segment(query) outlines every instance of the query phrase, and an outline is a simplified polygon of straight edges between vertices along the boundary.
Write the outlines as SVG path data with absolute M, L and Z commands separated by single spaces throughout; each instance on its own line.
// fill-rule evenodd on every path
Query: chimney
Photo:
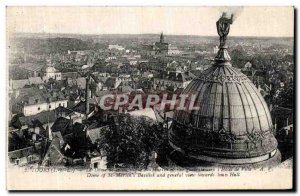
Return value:
M 74 121 L 72 117 L 71 116 L 70 114 L 69 118 L 70 116 L 70 125 L 73 125 L 74 123 Z
M 274 131 L 277 132 L 277 120 L 275 116 L 274 125 Z
M 292 135 L 293 133 L 293 126 L 290 126 L 289 132 L 288 135 Z
M 20 91 L 18 90 L 16 90 L 15 93 L 15 98 L 16 98 L 20 95 Z
M 89 113 L 89 83 L 90 79 L 88 75 L 86 78 L 86 90 L 85 95 L 86 109 L 86 115 L 90 114 Z

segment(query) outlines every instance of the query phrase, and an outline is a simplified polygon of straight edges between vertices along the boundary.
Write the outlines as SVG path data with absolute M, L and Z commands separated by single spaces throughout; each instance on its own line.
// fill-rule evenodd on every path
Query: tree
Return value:
M 293 84 L 289 84 L 281 91 L 280 92 L 278 96 L 275 101 L 276 104 L 283 107 L 290 108 L 294 108 L 294 89 Z
M 104 150 L 106 151 L 107 159 L 107 167 L 112 169 L 113 168 L 128 168 L 140 170 L 141 169 L 146 169 L 150 161 L 149 159 L 151 152 L 156 151 L 163 142 L 163 133 L 153 121 L 145 117 L 134 117 L 128 114 L 119 114 L 119 116 L 115 118 L 115 123 L 111 124 L 110 130 L 105 133 L 105 141 Z
M 248 61 L 248 59 L 244 50 L 240 49 L 234 49 L 230 54 L 232 60 L 232 64 L 237 67 L 242 68 Z

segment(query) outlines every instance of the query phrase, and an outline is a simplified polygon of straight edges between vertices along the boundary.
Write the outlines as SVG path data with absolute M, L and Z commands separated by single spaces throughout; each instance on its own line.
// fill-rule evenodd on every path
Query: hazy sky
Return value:
M 128 34 L 151 33 L 159 33 L 163 31 L 165 34 L 188 35 L 217 35 L 216 28 L 216 22 L 223 11 L 235 12 L 238 15 L 231 27 L 230 36 L 286 36 L 293 37 L 294 31 L 294 13 L 293 7 L 236 7 L 232 8 L 220 7 L 7 7 L 7 26 L 9 32 L 48 33 L 69 33 L 92 34 Z

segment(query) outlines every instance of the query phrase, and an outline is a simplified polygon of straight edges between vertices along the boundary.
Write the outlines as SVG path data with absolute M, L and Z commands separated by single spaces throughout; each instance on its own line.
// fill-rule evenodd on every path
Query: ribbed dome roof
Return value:
M 242 73 L 231 65 L 230 57 L 224 44 L 221 46 L 215 59 L 215 63 L 201 74 L 198 78 L 194 79 L 184 90 L 182 94 L 187 95 L 196 95 L 195 104 L 199 109 L 190 111 L 188 107 L 184 110 L 175 111 L 172 128 L 169 134 L 169 142 L 174 149 L 180 149 L 190 156 L 211 160 L 213 156 L 218 158 L 212 160 L 218 162 L 220 158 L 226 163 L 245 163 L 266 160 L 273 156 L 277 148 L 277 142 L 273 134 L 273 127 L 270 113 L 265 101 L 253 83 Z
M 273 127 L 269 110 L 263 98 L 254 85 L 248 78 L 237 69 L 232 67 L 229 63 L 221 65 L 217 62 L 205 71 L 200 76 L 194 80 L 184 89 L 183 94 L 196 95 L 195 106 L 199 106 L 199 110 L 188 111 L 188 109 L 184 111 L 176 111 L 174 115 L 173 127 L 170 133 L 170 142 L 177 147 L 193 153 L 226 158 L 247 158 L 261 156 L 271 152 L 277 148 L 277 142 L 273 135 Z
M 190 123 L 199 128 L 203 128 L 208 124 L 199 121 L 210 117 L 214 121 L 209 123 L 214 129 L 225 129 L 236 135 L 244 135 L 253 132 L 254 130 L 259 131 L 267 131 L 273 128 L 269 110 L 263 98 L 254 85 L 247 77 L 235 68 L 227 66 L 213 66 L 205 71 L 204 71 L 202 75 L 191 82 L 183 92 L 183 94 L 193 94 L 197 95 L 197 99 L 195 105 L 199 106 L 200 110 L 191 111 L 191 115 L 194 117 L 192 121 L 183 114 L 187 113 L 179 111 L 175 115 L 175 119 L 181 122 Z

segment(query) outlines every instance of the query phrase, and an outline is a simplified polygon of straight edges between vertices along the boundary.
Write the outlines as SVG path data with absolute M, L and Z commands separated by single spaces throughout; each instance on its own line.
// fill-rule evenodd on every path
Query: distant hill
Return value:
M 83 34 L 57 34 L 35 33 L 17 33 L 10 41 L 10 45 L 17 45 L 18 50 L 23 49 L 27 52 L 33 54 L 63 53 L 69 50 L 83 50 L 100 48 L 96 46 L 107 47 L 108 44 L 119 44 L 128 47 L 134 46 L 137 47 L 143 44 L 151 44 L 154 42 L 159 41 L 159 34 L 101 34 L 97 35 Z M 181 48 L 196 46 L 197 47 L 206 47 L 211 48 L 219 43 L 217 36 L 214 36 L 180 35 L 165 35 L 165 41 Z M 232 36 L 228 38 L 228 44 L 231 44 L 241 42 L 247 42 L 251 44 L 255 44 L 259 43 L 269 45 L 287 45 L 291 47 L 293 46 L 293 38 L 267 37 L 236 37 Z
M 43 38 L 31 37 L 23 38 L 25 37 L 20 37 L 14 39 L 12 44 L 17 44 L 19 48 L 23 48 L 27 53 L 36 54 L 41 54 L 60 53 L 64 53 L 69 50 L 85 50 L 90 49 L 92 43 L 88 41 L 84 41 L 80 39 L 74 38 L 62 38 L 58 37 L 54 38 Z

